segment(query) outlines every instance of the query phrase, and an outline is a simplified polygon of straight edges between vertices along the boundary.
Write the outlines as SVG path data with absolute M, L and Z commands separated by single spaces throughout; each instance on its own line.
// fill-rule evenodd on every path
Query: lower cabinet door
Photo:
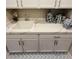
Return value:
M 20 39 L 7 39 L 7 43 L 6 44 L 9 51 L 10 52 L 23 52 L 22 49 L 22 48 L 19 44 Z
M 23 39 L 24 44 L 23 49 L 24 47 L 24 52 L 37 52 L 38 50 L 38 40 L 36 39 Z
M 72 41 L 70 40 L 72 39 L 60 39 L 56 40 L 55 38 L 54 43 L 54 51 L 59 52 L 67 52 L 70 46 Z
M 53 40 L 52 39 L 48 39 L 47 37 L 47 39 L 43 38 L 44 39 L 40 39 L 39 44 L 40 48 L 40 52 L 52 52 L 53 50 Z

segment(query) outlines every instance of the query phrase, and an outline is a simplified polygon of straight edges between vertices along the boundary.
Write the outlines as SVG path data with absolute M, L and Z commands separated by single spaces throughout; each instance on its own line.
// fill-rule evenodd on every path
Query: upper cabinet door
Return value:
M 55 4 L 55 0 L 40 0 L 40 8 L 54 8 Z
M 40 0 L 21 0 L 21 3 L 23 4 L 21 4 L 23 8 L 35 8 L 40 7 L 38 5 L 38 1 Z
M 63 8 L 72 8 L 72 0 L 61 0 L 60 2 L 60 6 L 58 7 Z
M 6 0 L 6 8 L 17 8 L 18 6 L 17 2 L 19 1 L 17 0 Z

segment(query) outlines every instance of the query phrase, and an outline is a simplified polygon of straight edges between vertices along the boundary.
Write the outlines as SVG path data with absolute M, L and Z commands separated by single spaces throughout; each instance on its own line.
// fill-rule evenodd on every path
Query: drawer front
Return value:
M 38 35 L 34 34 L 35 35 L 31 34 L 7 34 L 6 36 L 7 40 L 9 38 L 38 38 Z
M 65 40 L 67 39 L 63 40 L 64 39 L 57 40 L 55 38 L 54 43 L 54 51 L 68 51 L 69 48 L 72 42 L 72 40 L 68 39 L 70 40 Z
M 48 34 L 50 35 L 40 35 L 40 38 L 46 38 L 57 39 L 72 39 L 72 35 L 71 34 L 67 35 L 61 35 L 63 34 L 59 35 L 55 34 L 57 35 L 52 35 Z
M 14 38 L 18 38 L 18 39 L 22 37 L 22 35 L 18 34 L 7 34 L 6 37 L 7 39 Z
M 25 34 L 21 36 L 23 37 L 21 38 L 26 38 L 33 39 L 31 38 L 37 39 L 38 37 L 38 35 L 33 34 L 35 35 L 31 34 Z

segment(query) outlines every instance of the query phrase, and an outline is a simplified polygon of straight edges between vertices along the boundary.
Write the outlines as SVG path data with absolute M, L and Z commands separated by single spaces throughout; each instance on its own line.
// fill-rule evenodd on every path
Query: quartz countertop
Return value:
M 63 24 L 59 24 L 47 23 L 43 23 L 31 24 L 32 26 L 30 29 L 26 28 L 13 29 L 13 27 L 17 26 L 18 27 L 17 23 L 18 24 L 17 22 L 16 24 L 14 24 L 9 28 L 6 30 L 8 34 L 9 33 L 14 33 L 18 32 L 21 33 L 25 32 L 29 33 L 34 32 L 32 33 L 36 32 L 39 33 L 37 32 L 41 33 L 42 31 L 42 33 L 55 32 L 67 32 L 71 33 L 73 31 L 70 29 L 66 29 L 61 25 Z M 22 26 L 29 26 L 29 24 L 26 24 L 22 23 Z M 27 23 L 28 23 L 28 22 L 27 21 Z

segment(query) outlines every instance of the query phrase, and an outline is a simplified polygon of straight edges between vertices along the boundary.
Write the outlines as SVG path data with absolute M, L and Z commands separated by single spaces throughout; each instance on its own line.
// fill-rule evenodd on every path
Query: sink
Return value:
M 12 31 L 29 31 L 33 28 L 34 22 L 32 21 L 19 21 L 12 27 Z
M 12 28 L 15 29 L 31 29 L 33 25 L 33 22 L 31 21 L 20 21 Z
M 54 24 L 46 23 L 42 24 L 38 23 L 40 24 L 36 24 L 36 27 L 37 31 L 43 32 L 41 31 L 46 32 L 56 32 L 61 31 L 62 27 L 62 25 L 60 24 Z

